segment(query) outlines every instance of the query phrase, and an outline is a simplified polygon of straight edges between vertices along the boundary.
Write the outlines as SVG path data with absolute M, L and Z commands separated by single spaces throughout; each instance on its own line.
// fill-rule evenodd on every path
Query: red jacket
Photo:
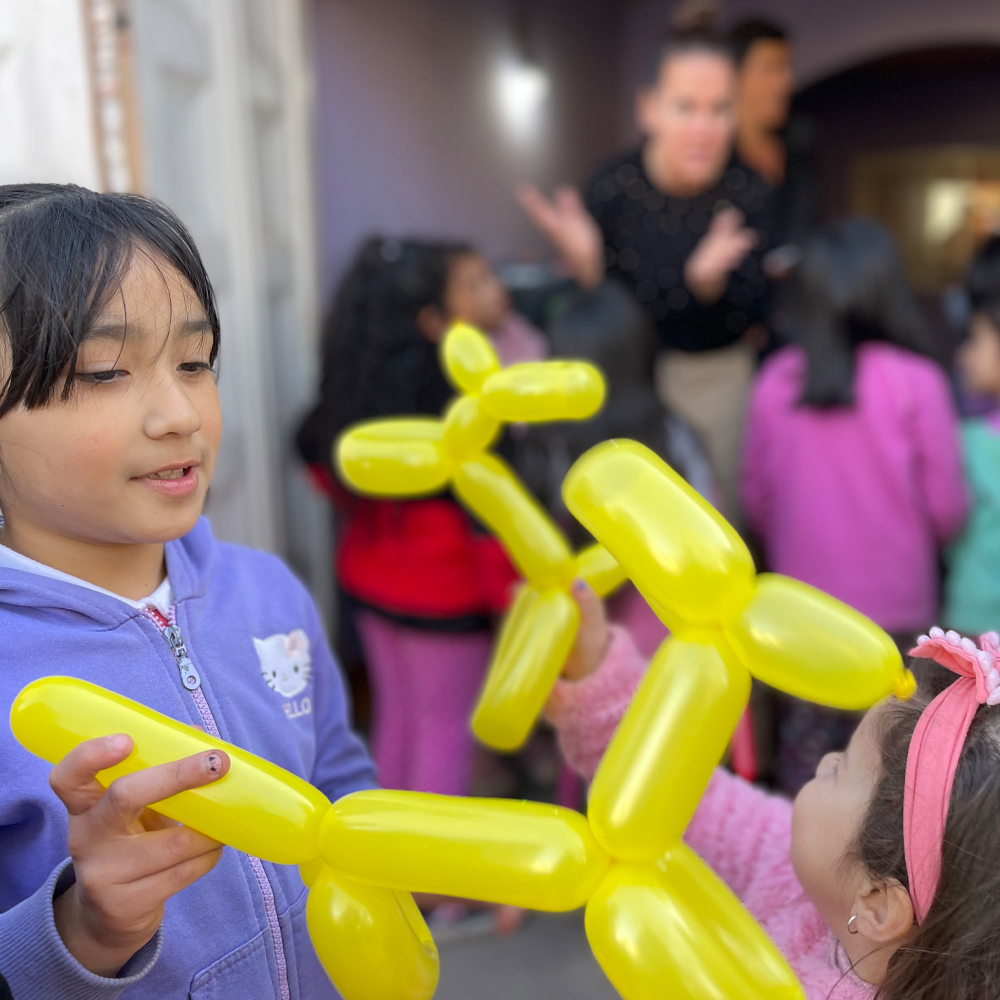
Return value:
M 309 466 L 314 482 L 331 497 L 342 516 L 336 545 L 335 564 L 338 583 L 344 591 L 367 605 L 394 614 L 417 618 L 446 619 L 493 615 L 506 611 L 517 574 L 500 543 L 494 537 L 479 531 L 459 504 L 447 496 L 415 500 L 377 500 L 349 494 L 325 467 Z

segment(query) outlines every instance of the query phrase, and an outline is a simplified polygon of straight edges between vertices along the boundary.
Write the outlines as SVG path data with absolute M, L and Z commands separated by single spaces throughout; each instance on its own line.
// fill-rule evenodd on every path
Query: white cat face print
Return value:
M 276 634 L 263 639 L 252 639 L 260 660 L 262 676 L 268 686 L 286 698 L 293 698 L 305 689 L 311 675 L 311 660 L 309 638 L 303 629 L 296 629 L 287 634 Z

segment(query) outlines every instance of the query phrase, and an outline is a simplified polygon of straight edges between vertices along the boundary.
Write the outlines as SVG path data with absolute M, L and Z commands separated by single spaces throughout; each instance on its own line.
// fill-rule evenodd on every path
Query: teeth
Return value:
M 150 474 L 147 478 L 157 480 L 173 480 L 183 478 L 183 477 L 187 469 L 178 469 L 174 470 L 168 470 L 163 472 Z

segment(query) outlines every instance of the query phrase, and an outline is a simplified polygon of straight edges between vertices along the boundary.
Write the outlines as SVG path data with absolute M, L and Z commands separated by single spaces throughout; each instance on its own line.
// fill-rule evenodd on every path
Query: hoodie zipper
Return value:
M 156 624 L 169 647 L 180 674 L 181 683 L 192 696 L 206 731 L 213 737 L 222 740 L 216 721 L 202 689 L 200 676 L 188 654 L 181 630 L 177 624 L 175 606 L 170 606 L 168 618 L 152 606 L 146 606 L 143 610 L 146 616 Z M 273 889 L 260 858 L 247 854 L 248 859 L 263 897 L 266 914 L 275 952 L 281 1000 L 290 1000 L 286 958 Z

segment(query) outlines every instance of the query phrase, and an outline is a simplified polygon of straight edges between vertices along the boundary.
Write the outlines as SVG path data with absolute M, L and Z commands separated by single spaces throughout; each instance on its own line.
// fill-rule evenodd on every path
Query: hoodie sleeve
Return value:
M 140 982 L 154 966 L 162 949 L 162 925 L 153 938 L 128 961 L 114 978 L 98 976 L 84 968 L 67 950 L 55 926 L 52 900 L 73 884 L 74 875 L 70 859 L 65 859 L 49 876 L 39 890 L 0 915 L 0 969 L 7 980 L 12 995 L 18 1000 L 114 1000 L 128 988 Z
M 556 729 L 561 750 L 568 764 L 588 780 L 592 779 L 601 759 L 645 672 L 647 664 L 638 651 L 630 634 L 623 627 L 611 625 L 609 629 L 609 641 L 607 651 L 597 671 L 579 682 L 558 680 L 546 707 L 546 716 Z
M 349 698 L 341 671 L 331 651 L 315 605 L 309 597 L 309 626 L 314 676 L 314 711 L 316 719 L 316 759 L 310 781 L 333 801 L 351 792 L 377 787 L 374 766 L 361 740 L 351 727 Z

